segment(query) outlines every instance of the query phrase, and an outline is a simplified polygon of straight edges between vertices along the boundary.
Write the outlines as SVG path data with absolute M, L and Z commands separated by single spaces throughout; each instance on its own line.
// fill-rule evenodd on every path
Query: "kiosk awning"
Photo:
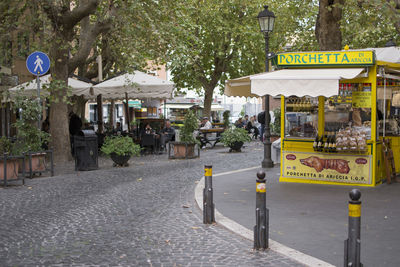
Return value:
M 267 94 L 274 96 L 277 95 L 289 96 L 294 95 L 299 96 L 303 96 L 307 95 L 312 97 L 321 96 L 329 97 L 338 94 L 339 80 L 344 79 L 351 79 L 357 77 L 365 69 L 361 68 L 341 68 L 327 69 L 323 68 L 321 69 L 287 69 L 247 76 L 227 81 L 225 88 L 225 95 L 230 96 L 243 96 L 247 97 L 256 96 L 263 96 Z

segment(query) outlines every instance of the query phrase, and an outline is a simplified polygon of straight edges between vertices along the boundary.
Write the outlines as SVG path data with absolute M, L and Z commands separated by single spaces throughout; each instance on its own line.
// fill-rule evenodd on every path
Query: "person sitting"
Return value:
M 247 115 L 245 115 L 243 121 L 242 120 L 243 126 L 244 127 L 246 127 L 249 121 L 249 116 Z
M 208 118 L 209 117 L 203 117 L 201 126 L 200 128 L 201 130 L 206 129 L 211 129 L 212 127 L 212 125 Z
M 166 143 L 170 141 L 174 141 L 175 139 L 175 130 L 172 126 L 171 128 L 171 124 L 169 120 L 166 120 L 165 125 L 165 126 L 160 132 L 160 140 L 161 146 L 160 150 L 163 151 L 165 148 Z
M 253 117 L 250 117 L 250 121 L 248 122 L 246 126 L 246 130 L 250 133 L 254 133 L 253 135 L 256 140 L 259 134 L 259 131 L 257 127 L 255 125 L 255 117 L 251 116 Z
M 158 144 L 157 140 L 156 135 L 154 130 L 151 127 L 149 123 L 147 123 L 141 132 L 141 146 L 144 148 L 150 148 L 152 153 L 153 153 L 157 150 L 159 142 Z
M 116 125 L 116 126 L 113 131 L 114 134 L 121 135 L 122 131 L 121 122 L 117 122 Z
M 241 117 L 234 123 L 234 124 L 236 128 L 244 128 L 245 124 L 244 126 L 243 121 Z
M 148 122 L 142 130 L 142 131 L 141 135 L 148 134 L 153 134 L 154 132 L 154 131 L 151 127 L 149 123 Z

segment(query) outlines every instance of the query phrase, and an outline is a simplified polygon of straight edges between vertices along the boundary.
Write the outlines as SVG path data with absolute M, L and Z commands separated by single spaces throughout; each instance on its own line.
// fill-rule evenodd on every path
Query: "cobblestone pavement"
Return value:
M 262 144 L 254 141 L 240 153 L 227 153 L 228 149 L 219 147 L 211 150 L 202 151 L 200 159 L 184 160 L 168 160 L 166 155 L 153 155 L 132 159 L 128 168 L 112 168 L 111 160 L 101 160 L 101 170 L 86 172 L 73 172 L 73 163 L 57 166 L 55 177 L 28 179 L 25 186 L 14 186 L 0 189 L 0 266 L 80 266 L 84 265 L 117 266 L 298 266 L 299 264 L 274 251 L 262 252 L 252 252 L 252 243 L 237 236 L 218 225 L 206 226 L 202 224 L 202 216 L 193 199 L 195 184 L 203 174 L 204 164 L 212 164 L 214 173 L 259 165 L 262 158 Z

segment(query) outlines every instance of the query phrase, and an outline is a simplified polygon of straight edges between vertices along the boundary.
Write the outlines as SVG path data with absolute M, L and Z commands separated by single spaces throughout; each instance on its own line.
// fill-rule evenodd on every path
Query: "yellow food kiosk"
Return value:
M 280 182 L 290 182 L 347 185 L 374 186 L 385 181 L 385 165 L 382 144 L 383 138 L 389 139 L 394 156 L 396 172 L 400 171 L 400 47 L 395 47 L 360 50 L 282 53 L 277 55 L 273 61 L 276 71 L 243 77 L 227 81 L 224 94 L 234 96 L 247 95 L 281 95 L 281 161 Z

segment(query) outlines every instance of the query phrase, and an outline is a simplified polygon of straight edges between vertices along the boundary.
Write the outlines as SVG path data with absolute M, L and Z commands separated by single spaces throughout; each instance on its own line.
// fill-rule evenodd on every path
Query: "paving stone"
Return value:
M 301 265 L 276 252 L 252 252 L 252 241 L 245 240 L 217 224 L 211 226 L 202 224 L 202 214 L 194 201 L 194 190 L 196 183 L 204 173 L 204 165 L 213 164 L 213 174 L 260 165 L 262 158 L 262 143 L 252 142 L 240 153 L 227 153 L 228 149 L 220 147 L 213 149 L 202 151 L 200 159 L 182 160 L 168 160 L 166 155 L 149 155 L 131 159 L 127 168 L 113 168 L 111 159 L 99 158 L 101 169 L 88 172 L 74 172 L 73 163 L 58 164 L 55 169 L 56 177 L 41 177 L 26 181 L 26 186 L 15 186 L 0 190 L 0 266 L 50 265 L 55 266 L 244 266 L 298 266 Z

